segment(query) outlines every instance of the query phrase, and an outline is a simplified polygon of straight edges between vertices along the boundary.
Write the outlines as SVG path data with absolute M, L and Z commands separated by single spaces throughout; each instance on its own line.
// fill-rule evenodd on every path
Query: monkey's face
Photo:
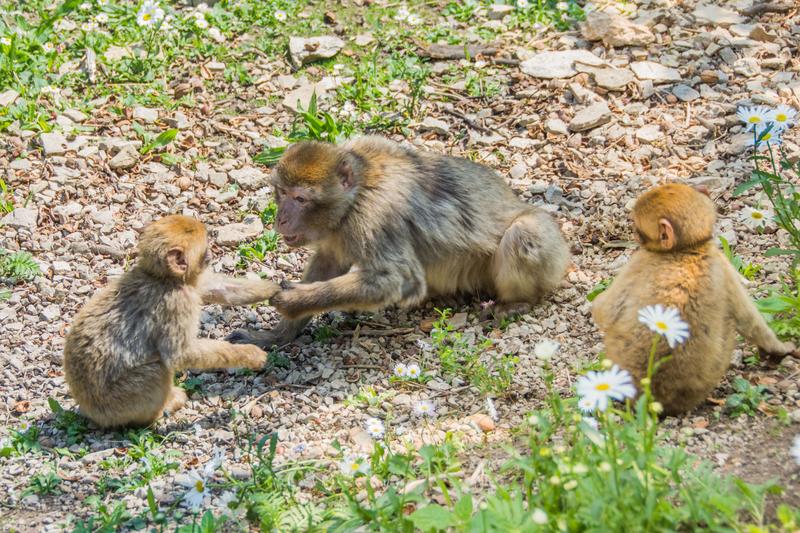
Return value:
M 278 183 L 275 187 L 275 197 L 278 208 L 276 218 L 276 229 L 282 236 L 285 243 L 291 247 L 298 247 L 320 239 L 321 233 L 314 222 L 317 218 L 320 209 L 317 191 L 310 187 L 294 186 L 288 187 Z

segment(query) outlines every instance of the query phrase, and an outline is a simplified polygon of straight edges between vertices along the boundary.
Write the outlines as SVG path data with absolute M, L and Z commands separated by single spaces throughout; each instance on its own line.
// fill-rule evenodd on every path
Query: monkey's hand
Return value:
M 237 330 L 228 335 L 225 340 L 233 344 L 246 344 L 255 345 L 265 350 L 269 350 L 275 347 L 281 347 L 293 341 L 306 324 L 306 320 L 298 321 L 282 321 L 277 325 L 275 329 L 269 331 L 253 330 Z
M 791 342 L 783 342 L 781 350 L 775 351 L 767 351 L 761 348 L 758 350 L 761 356 L 775 361 L 779 358 L 786 356 L 791 356 L 796 358 L 800 358 L 800 350 L 798 350 L 795 344 Z
M 267 356 L 266 352 L 256 345 L 252 344 L 240 344 L 235 347 L 239 353 L 240 360 L 243 368 L 258 370 L 266 366 Z

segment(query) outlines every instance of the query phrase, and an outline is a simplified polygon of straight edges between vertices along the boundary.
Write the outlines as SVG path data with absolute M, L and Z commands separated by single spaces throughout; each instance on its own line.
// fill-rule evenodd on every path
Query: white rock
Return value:
M 650 80 L 654 83 L 668 83 L 682 80 L 679 70 L 649 61 L 639 61 L 633 62 L 629 66 L 639 80 Z
M 566 123 L 559 119 L 555 118 L 553 119 L 548 119 L 545 123 L 545 130 L 549 133 L 563 135 L 568 135 L 568 128 Z
M 307 63 L 322 59 L 333 57 L 344 47 L 345 43 L 340 38 L 332 36 L 320 36 L 316 37 L 305 38 L 297 37 L 290 37 L 289 44 L 289 48 L 290 58 L 293 64 L 297 67 Z
M 9 106 L 14 103 L 19 96 L 18 92 L 12 89 L 8 89 L 0 94 L 0 107 L 5 107 Z
M 269 176 L 256 167 L 247 166 L 240 169 L 232 170 L 229 173 L 230 178 L 236 182 L 243 190 L 256 190 L 269 184 Z
M 422 121 L 421 125 L 421 129 L 434 132 L 441 135 L 448 135 L 450 127 L 447 122 L 433 117 L 428 116 Z
M 515 7 L 513 5 L 499 4 L 491 4 L 488 9 L 487 17 L 491 20 L 501 20 L 507 15 L 515 11 Z
M 126 170 L 131 168 L 138 163 L 140 155 L 139 151 L 132 145 L 124 145 L 108 162 L 109 167 L 113 170 Z
M 648 27 L 634 23 L 626 18 L 613 13 L 598 11 L 591 11 L 586 14 L 586 19 L 581 25 L 581 31 L 584 38 L 591 41 L 602 40 L 605 45 L 614 47 L 627 46 L 644 46 L 654 42 L 656 38 Z
M 10 213 L 4 216 L 0 221 L 0 226 L 8 226 L 17 229 L 26 229 L 31 231 L 36 228 L 38 220 L 38 210 L 35 208 L 17 207 Z
M 522 179 L 526 175 L 528 170 L 528 166 L 524 163 L 517 163 L 516 165 L 512 166 L 510 170 L 509 169 L 509 174 L 512 179 Z
M 50 156 L 63 155 L 67 149 L 67 142 L 65 137 L 58 133 L 51 132 L 49 133 L 42 133 L 40 136 L 40 141 L 45 156 Z
M 308 108 L 313 94 L 316 94 L 318 101 L 327 97 L 327 92 L 337 88 L 343 84 L 348 82 L 353 78 L 335 77 L 325 77 L 316 83 L 307 83 L 285 95 L 282 103 L 284 107 L 294 112 L 299 110 Z
M 354 41 L 356 45 L 362 47 L 368 45 L 375 41 L 374 37 L 372 33 L 363 33 L 365 34 L 360 34 L 356 36 L 355 41 Z
M 653 143 L 663 138 L 664 136 L 663 132 L 661 132 L 660 126 L 656 124 L 647 125 L 637 129 L 635 134 L 637 139 L 642 142 L 649 144 Z
M 39 315 L 39 319 L 49 322 L 51 322 L 61 317 L 61 309 L 57 304 L 52 304 L 42 309 Z
M 758 76 L 761 72 L 761 66 L 756 58 L 750 57 L 737 59 L 733 66 L 734 72 L 748 78 Z
M 746 18 L 731 10 L 712 4 L 701 4 L 696 7 L 693 13 L 695 20 L 701 24 L 711 24 L 715 26 L 729 26 L 733 24 L 740 24 L 746 21 Z
M 574 76 L 577 72 L 573 66 L 576 61 L 592 65 L 599 65 L 603 64 L 603 60 L 590 52 L 585 50 L 569 50 L 565 51 L 549 51 L 536 54 L 520 64 L 520 69 L 526 74 L 538 78 L 550 79 L 557 78 L 566 78 Z
M 264 229 L 263 223 L 258 215 L 249 215 L 240 223 L 229 224 L 218 229 L 216 241 L 221 245 L 226 246 L 236 245 L 242 242 L 253 239 L 259 236 L 263 233 Z
M 148 123 L 152 123 L 158 121 L 158 110 L 142 106 L 138 106 L 134 108 L 132 116 L 134 120 L 140 120 Z
M 628 69 L 607 68 L 605 69 L 599 69 L 594 71 L 594 75 L 595 83 L 600 87 L 610 90 L 623 90 L 628 84 L 634 80 L 634 74 Z
M 72 121 L 76 123 L 81 123 L 87 120 L 88 116 L 80 110 L 74 109 L 68 109 L 63 112 L 63 115 L 70 119 Z
M 569 130 L 575 132 L 580 132 L 588 130 L 604 124 L 610 121 L 612 117 L 612 113 L 605 102 L 597 102 L 579 111 L 570 122 L 569 126 Z

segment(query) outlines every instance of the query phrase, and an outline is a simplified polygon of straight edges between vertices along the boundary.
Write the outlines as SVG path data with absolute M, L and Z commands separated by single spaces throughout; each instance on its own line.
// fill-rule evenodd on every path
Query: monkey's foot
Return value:
M 529 312 L 531 308 L 530 304 L 525 302 L 519 303 L 495 303 L 490 301 L 485 305 L 481 303 L 482 310 L 480 316 L 482 320 L 486 320 L 492 318 L 499 321 L 513 317 L 515 315 L 523 314 Z
M 182 388 L 176 387 L 172 387 L 169 397 L 163 408 L 164 414 L 172 414 L 184 406 L 188 399 L 186 392 Z

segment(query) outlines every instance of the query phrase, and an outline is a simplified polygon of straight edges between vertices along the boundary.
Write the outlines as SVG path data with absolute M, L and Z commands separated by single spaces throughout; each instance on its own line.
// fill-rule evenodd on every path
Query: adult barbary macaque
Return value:
M 138 426 L 151 424 L 165 411 L 171 412 L 181 408 L 187 399 L 183 390 L 173 385 L 175 371 L 186 369 L 205 369 L 234 367 L 261 368 L 266 362 L 266 353 L 254 345 L 234 345 L 224 341 L 197 338 L 201 305 L 207 302 L 234 305 L 253 303 L 269 299 L 280 287 L 268 281 L 231 278 L 207 272 L 209 256 L 205 226 L 193 218 L 175 215 L 163 218 L 145 227 L 138 246 L 138 262 L 134 267 L 90 299 L 76 317 L 66 340 L 64 356 L 65 377 L 71 393 L 79 405 L 82 413 L 101 427 Z
M 470 160 L 411 150 L 381 137 L 366 136 L 340 146 L 317 142 L 301 142 L 289 147 L 272 174 L 278 208 L 276 227 L 290 247 L 308 246 L 315 249 L 300 284 L 288 284 L 269 301 L 284 317 L 273 331 L 235 332 L 228 338 L 235 342 L 250 342 L 266 347 L 285 344 L 295 338 L 313 315 L 332 310 L 369 310 L 391 305 L 412 306 L 431 296 L 461 293 L 487 293 L 503 304 L 534 303 L 561 281 L 569 260 L 569 251 L 555 220 L 548 213 L 520 201 L 497 173 Z
M 667 184 L 648 191 L 637 200 L 632 213 L 634 226 L 641 245 L 607 290 L 596 298 L 593 305 L 594 320 L 603 334 L 607 357 L 632 373 L 636 384 L 646 375 L 653 335 L 637 318 L 638 311 L 646 306 L 658 304 L 677 309 L 689 326 L 689 339 L 671 351 L 664 341 L 659 342 L 656 360 L 669 356 L 657 369 L 652 381 L 653 396 L 664 406 L 664 414 L 678 414 L 694 408 L 719 384 L 729 366 L 737 332 L 769 355 L 786 355 L 796 351 L 793 344 L 780 341 L 766 323 L 749 297 L 732 265 L 711 240 L 716 216 L 714 205 L 707 196 L 684 184 Z

